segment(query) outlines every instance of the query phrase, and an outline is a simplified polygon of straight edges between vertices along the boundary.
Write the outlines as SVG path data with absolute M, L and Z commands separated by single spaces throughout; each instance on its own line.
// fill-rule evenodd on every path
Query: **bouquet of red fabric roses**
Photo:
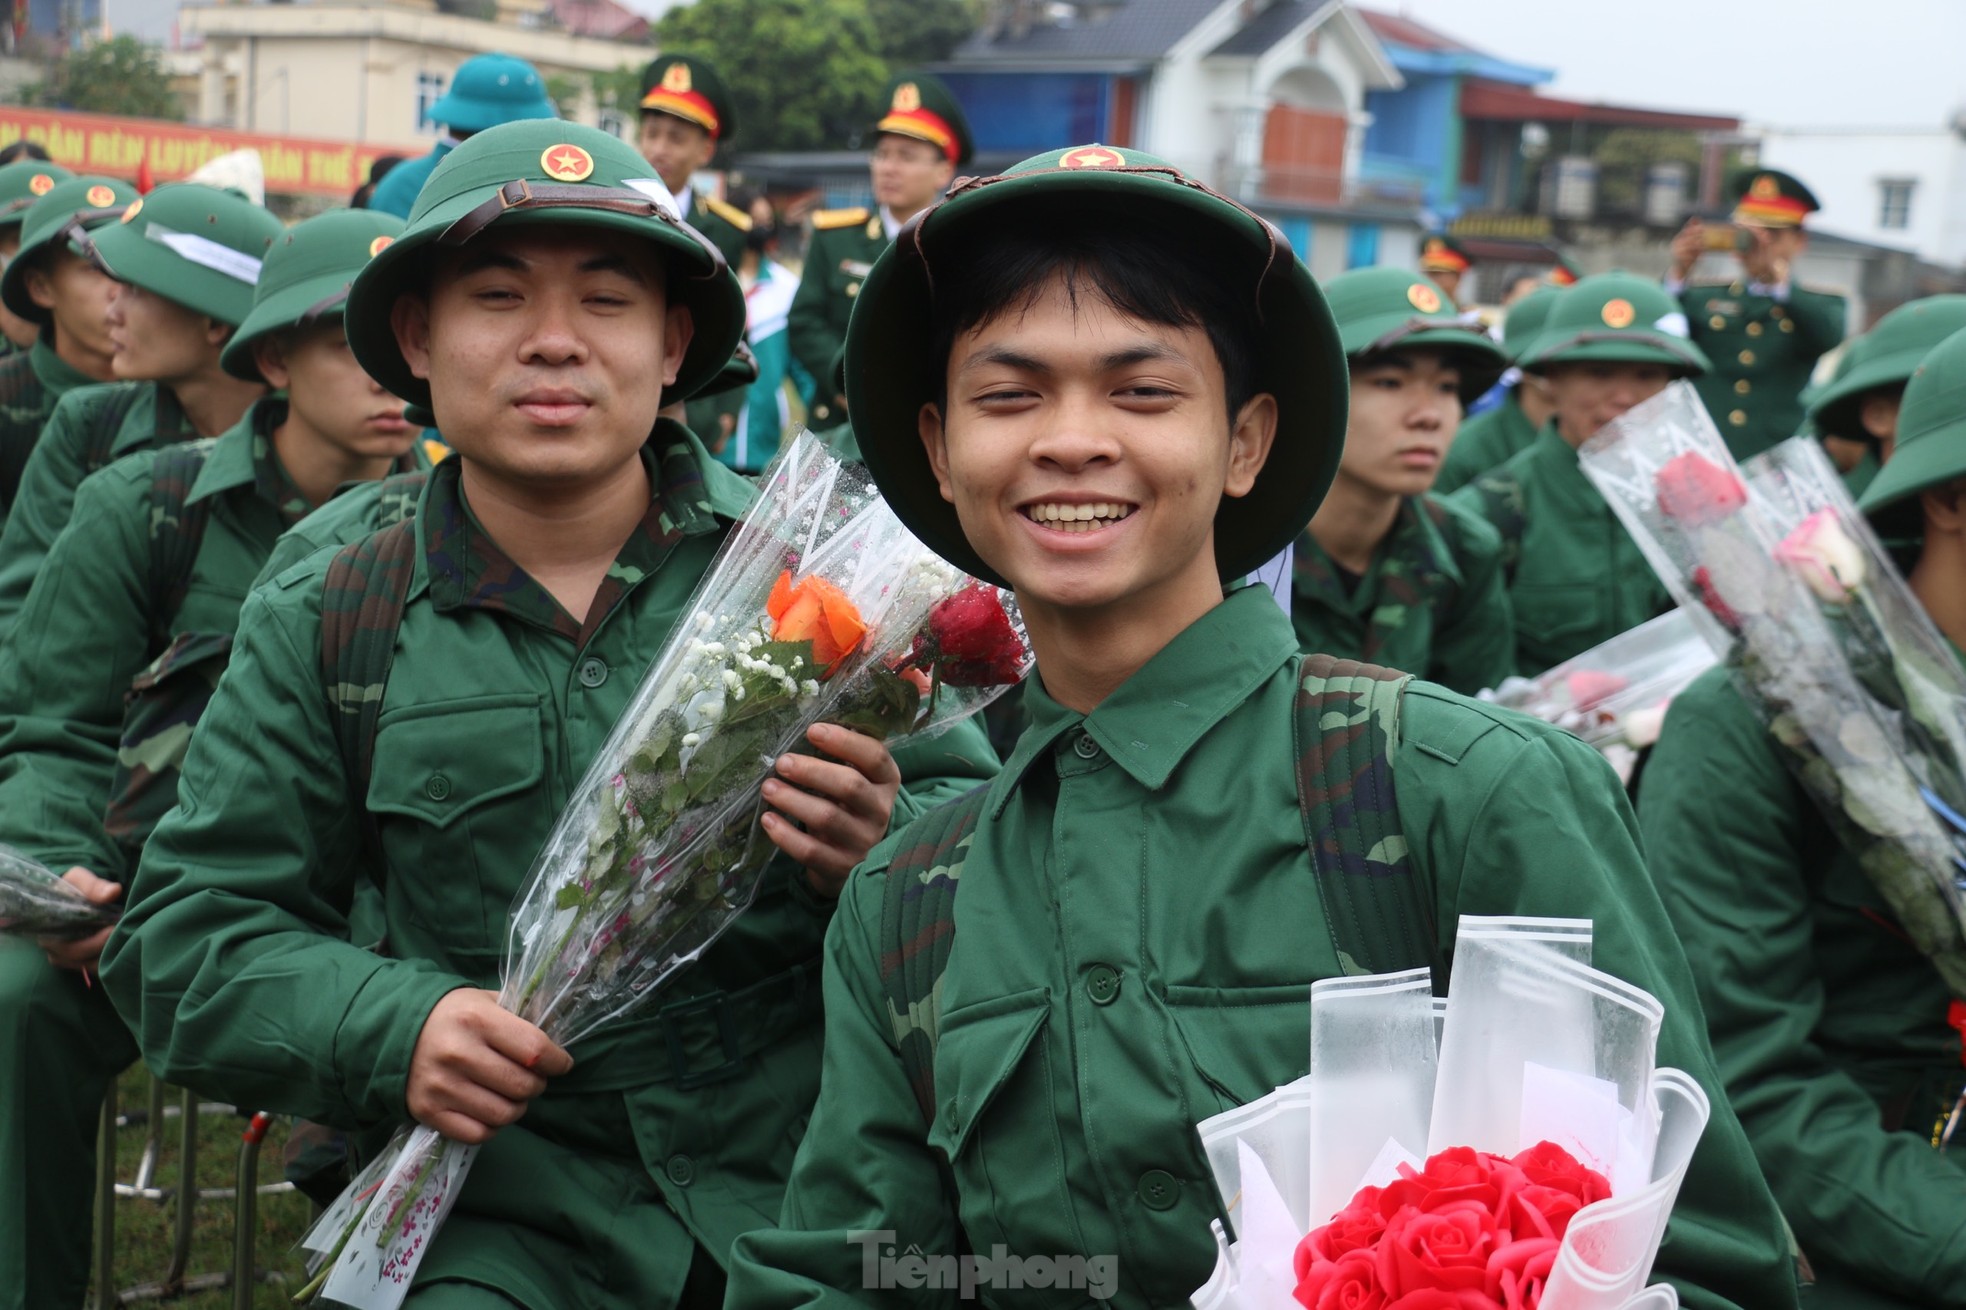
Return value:
M 1200 1125 L 1200 1135 L 1235 1234 L 1216 1223 L 1219 1258 L 1213 1277 L 1191 1300 L 1196 1310 L 1671 1310 L 1673 1289 L 1645 1287 L 1677 1191 L 1710 1112 L 1706 1096 L 1686 1074 L 1654 1066 L 1662 1008 L 1655 998 L 1591 968 L 1588 921 L 1462 917 L 1457 939 L 1452 997 L 1436 1000 L 1427 970 L 1326 980 L 1312 987 L 1310 1073 L 1298 1081 Z

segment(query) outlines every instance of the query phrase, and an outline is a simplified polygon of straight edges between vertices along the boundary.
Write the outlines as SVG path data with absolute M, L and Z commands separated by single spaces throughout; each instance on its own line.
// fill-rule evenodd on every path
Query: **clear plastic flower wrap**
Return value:
M 1452 995 L 1434 998 L 1427 970 L 1324 980 L 1310 989 L 1310 1071 L 1305 1078 L 1198 1126 L 1233 1235 L 1217 1220 L 1218 1266 L 1191 1301 L 1197 1310 L 1294 1310 L 1400 1303 L 1561 1310 L 1668 1310 L 1677 1300 L 1670 1286 L 1646 1287 L 1673 1203 L 1711 1109 L 1703 1093 L 1684 1073 L 1654 1066 L 1663 1009 L 1655 998 L 1591 967 L 1589 921 L 1462 917 L 1458 932 Z
M 102 905 L 89 901 L 47 867 L 12 848 L 0 844 L 0 932 L 19 936 L 67 939 L 87 937 L 116 922 L 122 909 L 118 904 Z
M 810 434 L 801 434 L 765 473 L 757 502 L 735 528 L 556 823 L 512 911 L 500 1003 L 567 1047 L 636 1007 L 695 959 L 750 905 L 775 848 L 763 834 L 761 788 L 779 755 L 803 749 L 812 724 L 837 723 L 882 739 L 940 730 L 979 710 L 1028 671 L 1032 659 L 1010 596 L 957 571 L 912 537 L 882 500 L 863 466 L 842 461 Z M 419 1126 L 401 1132 L 304 1239 L 325 1267 L 305 1291 L 371 1310 L 399 1305 L 428 1242 L 447 1215 L 476 1151 Z
M 1610 424 L 1581 448 L 1584 466 L 1771 733 L 1790 769 L 1921 952 L 1930 957 L 1957 997 L 1966 997 L 1966 907 L 1959 842 L 1937 810 L 1966 813 L 1966 676 L 1816 442 L 1796 437 L 1739 468 L 1691 387 L 1681 382 Z

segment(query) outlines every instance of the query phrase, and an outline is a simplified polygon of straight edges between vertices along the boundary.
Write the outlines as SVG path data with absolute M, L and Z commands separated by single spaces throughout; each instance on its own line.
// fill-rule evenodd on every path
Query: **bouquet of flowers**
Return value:
M 1671 1310 L 1678 1302 L 1670 1286 L 1645 1287 L 1673 1204 L 1710 1110 L 1706 1095 L 1685 1073 L 1654 1067 L 1663 1008 L 1654 997 L 1590 967 L 1589 921 L 1462 917 L 1450 998 L 1434 998 L 1427 970 L 1326 980 L 1312 985 L 1310 1073 L 1268 1096 L 1201 1123 L 1200 1135 L 1236 1238 L 1217 1221 L 1218 1266 L 1191 1301 L 1196 1310 L 1333 1310 L 1495 1306 L 1515 1310 Z
M 84 938 L 114 924 L 120 915 L 121 906 L 94 904 L 42 864 L 12 848 L 0 844 L 0 932 L 21 936 L 72 939 Z
M 1690 386 L 1676 385 L 1608 426 L 1582 447 L 1582 464 L 1731 673 L 1741 693 L 1767 725 L 1786 762 L 1917 947 L 1933 961 L 1957 997 L 1966 997 L 1966 859 L 1942 814 L 1966 814 L 1966 677 L 1814 441 L 1796 438 L 1738 468 Z
M 1717 660 L 1689 613 L 1674 609 L 1557 665 L 1534 679 L 1511 677 L 1482 697 L 1567 730 L 1601 752 L 1628 782 L 1639 751 L 1656 742 L 1669 700 Z
M 942 562 L 899 524 L 860 465 L 843 462 L 803 433 L 766 473 L 758 501 L 733 532 L 552 831 L 512 912 L 500 1002 L 566 1047 L 640 1004 L 708 947 L 750 904 L 774 849 L 761 831 L 761 787 L 779 754 L 804 747 L 807 728 L 826 721 L 885 739 L 942 728 L 974 712 L 1028 671 L 1030 654 L 1009 597 Z M 418 1127 L 405 1130 L 324 1215 L 303 1243 L 318 1256 L 318 1275 L 296 1300 L 318 1293 L 369 1310 L 399 1305 L 428 1241 L 447 1215 L 476 1150 Z

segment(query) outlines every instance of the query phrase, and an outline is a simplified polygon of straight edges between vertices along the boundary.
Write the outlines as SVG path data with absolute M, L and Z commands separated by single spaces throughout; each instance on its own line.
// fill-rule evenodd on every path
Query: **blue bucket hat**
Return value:
M 475 56 L 459 66 L 446 93 L 429 108 L 428 118 L 458 132 L 473 133 L 516 120 L 559 118 L 558 111 L 546 93 L 543 79 L 530 63 L 500 52 Z

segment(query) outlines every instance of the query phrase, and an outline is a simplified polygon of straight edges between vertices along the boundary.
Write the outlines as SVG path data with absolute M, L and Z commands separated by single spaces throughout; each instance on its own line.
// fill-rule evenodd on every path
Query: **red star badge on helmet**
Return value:
M 387 235 L 378 235 L 371 242 L 368 248 L 368 254 L 372 258 L 379 254 L 394 242 L 394 237 Z
M 1440 296 L 1433 287 L 1417 282 L 1408 287 L 1407 298 L 1412 307 L 1424 314 L 1435 314 L 1441 309 L 1442 303 Z
M 1060 167 L 1072 169 L 1103 169 L 1124 167 L 1124 157 L 1117 151 L 1103 146 L 1093 145 L 1070 151 L 1060 157 Z
M 37 173 L 30 178 L 29 189 L 32 194 L 38 196 L 44 195 L 54 187 L 55 183 L 51 175 L 44 173 Z
M 541 156 L 541 168 L 547 175 L 557 181 L 566 182 L 578 182 L 586 180 L 593 172 L 595 165 L 592 156 L 583 148 L 570 144 L 560 144 L 548 148 Z
M 109 186 L 99 184 L 90 187 L 85 197 L 89 205 L 95 208 L 107 208 L 115 203 L 115 193 Z

